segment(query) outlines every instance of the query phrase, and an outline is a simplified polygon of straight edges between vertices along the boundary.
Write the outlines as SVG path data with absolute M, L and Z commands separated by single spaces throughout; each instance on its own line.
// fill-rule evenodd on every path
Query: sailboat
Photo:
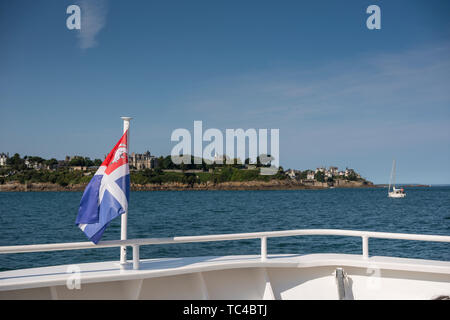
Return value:
M 395 169 L 396 165 L 395 160 L 393 160 L 393 164 L 391 174 L 388 191 L 388 197 L 393 198 L 402 198 L 406 196 L 406 193 L 405 193 L 403 188 L 399 189 L 398 190 L 395 186 Z M 391 190 L 391 185 L 393 186 L 392 191 Z

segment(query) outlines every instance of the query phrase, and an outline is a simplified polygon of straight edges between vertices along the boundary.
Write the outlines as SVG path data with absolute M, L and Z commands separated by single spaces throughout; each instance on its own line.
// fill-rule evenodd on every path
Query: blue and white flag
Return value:
M 93 243 L 97 244 L 100 240 L 106 228 L 113 219 L 126 212 L 127 212 L 130 186 L 130 180 L 128 158 L 127 132 L 126 131 L 108 155 L 87 186 L 82 197 L 76 221 L 77 225 Z

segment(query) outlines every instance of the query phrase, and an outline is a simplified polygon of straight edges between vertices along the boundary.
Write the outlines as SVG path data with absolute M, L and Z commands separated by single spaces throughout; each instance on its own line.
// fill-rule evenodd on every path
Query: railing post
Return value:
M 261 261 L 266 261 L 267 259 L 267 236 L 263 236 L 262 238 L 261 236 Z
M 133 255 L 133 269 L 135 270 L 139 270 L 139 264 L 140 260 L 139 253 L 139 245 L 132 245 Z
M 366 236 L 362 236 L 362 247 L 363 257 L 364 259 L 368 259 L 369 255 L 369 240 L 368 236 L 364 235 Z

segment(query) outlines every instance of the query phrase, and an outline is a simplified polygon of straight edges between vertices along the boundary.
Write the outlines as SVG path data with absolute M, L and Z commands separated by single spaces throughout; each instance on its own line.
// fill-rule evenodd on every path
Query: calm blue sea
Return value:
M 297 190 L 281 191 L 186 191 L 132 192 L 129 207 L 128 238 L 161 237 L 298 229 L 307 228 L 332 228 L 392 232 L 450 235 L 450 187 L 407 188 L 407 197 L 403 199 L 390 199 L 383 188 L 361 189 Z M 84 235 L 74 224 L 82 192 L 30 192 L 26 193 L 0 193 L 0 245 L 11 245 L 87 241 Z M 0 255 L 0 270 L 119 259 L 119 248 Z M 244 240 L 203 243 L 149 246 L 141 247 L 141 258 L 242 254 L 259 254 L 260 240 Z M 302 237 L 274 238 L 268 239 L 268 253 L 361 253 L 361 238 L 326 236 L 304 236 Z M 370 239 L 370 254 L 444 260 L 450 261 L 450 243 L 439 243 L 396 240 Z M 111 223 L 102 240 L 120 239 L 120 218 Z

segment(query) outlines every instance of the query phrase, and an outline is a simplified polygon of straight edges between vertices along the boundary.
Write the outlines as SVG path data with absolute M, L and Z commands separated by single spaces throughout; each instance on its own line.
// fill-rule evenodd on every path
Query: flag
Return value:
M 130 186 L 130 180 L 128 158 L 128 147 L 127 134 L 127 130 L 108 155 L 99 168 L 87 186 L 82 197 L 76 220 L 76 224 L 86 235 L 93 243 L 97 244 L 100 240 L 106 228 L 113 219 L 126 212 L 127 212 Z

